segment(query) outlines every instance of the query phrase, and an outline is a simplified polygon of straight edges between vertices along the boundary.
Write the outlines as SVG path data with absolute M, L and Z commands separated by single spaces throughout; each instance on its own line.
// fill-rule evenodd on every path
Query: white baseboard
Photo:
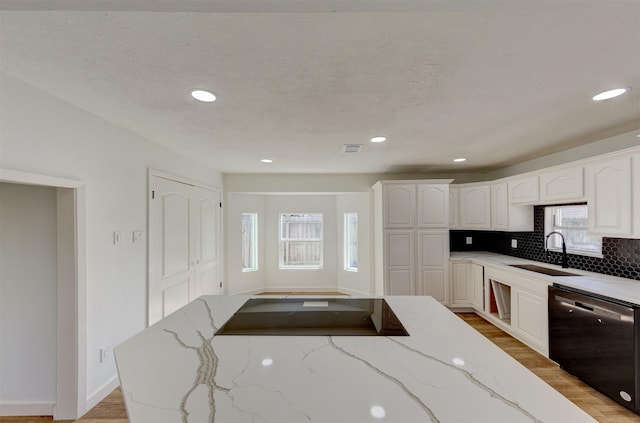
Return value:
M 337 291 L 343 294 L 355 297 L 378 297 L 370 293 L 353 290 L 340 287 Z
M 275 287 L 266 287 L 262 289 L 262 293 L 279 292 L 336 292 L 338 287 L 334 286 L 329 286 L 307 287 L 309 286 L 303 287 L 295 286 L 287 285 L 289 286 Z
M 250 290 L 240 291 L 227 294 L 229 295 L 256 295 L 265 292 L 263 288 L 256 288 Z
M 117 376 L 115 376 L 99 388 L 90 394 L 87 399 L 86 404 L 87 409 L 81 414 L 84 414 L 93 408 L 111 393 L 115 389 L 119 386 L 119 380 Z
M 54 401 L 6 401 L 2 400 L 0 403 L 0 416 L 53 416 L 53 413 L 56 402 Z

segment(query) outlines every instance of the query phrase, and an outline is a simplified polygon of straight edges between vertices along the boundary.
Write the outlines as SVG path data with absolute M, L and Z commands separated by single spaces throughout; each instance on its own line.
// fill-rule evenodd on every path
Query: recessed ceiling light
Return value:
M 195 99 L 202 102 L 213 102 L 216 100 L 216 96 L 212 93 L 210 91 L 202 90 L 196 89 L 198 90 L 192 90 L 191 92 L 191 96 Z
M 453 159 L 453 162 L 457 162 L 457 163 L 466 161 L 468 159 L 464 158 L 457 158 Z
M 271 159 L 262 159 L 261 162 L 266 163 L 271 163 L 274 161 Z
M 370 139 L 370 141 L 374 143 L 380 143 L 386 141 L 386 137 L 382 136 L 377 136 Z
M 600 101 L 610 99 L 618 96 L 621 95 L 627 91 L 627 88 L 616 88 L 618 89 L 614 89 L 602 92 L 596 95 L 592 98 L 595 101 Z

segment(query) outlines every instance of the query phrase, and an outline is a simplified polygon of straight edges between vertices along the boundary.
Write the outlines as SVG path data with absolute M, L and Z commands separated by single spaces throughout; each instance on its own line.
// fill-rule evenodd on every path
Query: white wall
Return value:
M 103 364 L 99 364 L 99 348 L 104 345 L 115 346 L 145 327 L 147 262 L 145 244 L 132 244 L 132 230 L 147 230 L 147 169 L 150 167 L 210 185 L 222 187 L 222 175 L 202 164 L 195 162 L 58 99 L 11 76 L 1 73 L 0 120 L 0 167 L 28 172 L 80 180 L 86 184 L 87 262 L 87 395 L 89 402 L 104 393 L 102 389 L 115 382 L 116 372 L 113 359 Z M 115 229 L 124 233 L 124 243 L 114 247 L 112 240 Z M 21 341 L 29 342 L 30 337 L 25 335 Z
M 265 196 L 246 194 L 231 193 L 227 195 L 225 214 L 225 255 L 227 259 L 225 265 L 225 294 L 247 294 L 260 293 L 264 291 L 265 259 L 264 253 L 265 237 Z M 258 217 L 258 271 L 242 272 L 241 247 L 241 221 L 242 213 L 257 213 Z
M 337 278 L 339 291 L 355 295 L 370 295 L 374 294 L 372 273 L 373 267 L 373 246 L 371 214 L 371 193 L 350 193 L 336 196 L 337 231 L 338 251 L 338 267 Z M 348 212 L 358 212 L 358 272 L 346 271 L 344 267 L 344 215 Z
M 0 401 L 56 402 L 56 286 L 56 243 L 57 239 L 56 200 L 56 189 L 23 185 L 0 183 L 0 397 Z
M 312 195 L 302 196 L 292 195 L 286 196 L 270 195 L 265 197 L 265 289 L 269 291 L 289 291 L 293 290 L 312 291 L 335 291 L 337 287 L 336 216 L 336 198 L 332 195 Z M 284 213 L 323 213 L 323 269 L 285 270 L 279 269 L 279 214 Z
M 493 180 L 501 178 L 520 174 L 570 162 L 588 158 L 640 145 L 640 129 L 604 139 L 560 152 L 552 154 L 503 168 L 497 171 L 488 173 L 486 180 Z M 454 183 L 461 183 L 457 181 Z

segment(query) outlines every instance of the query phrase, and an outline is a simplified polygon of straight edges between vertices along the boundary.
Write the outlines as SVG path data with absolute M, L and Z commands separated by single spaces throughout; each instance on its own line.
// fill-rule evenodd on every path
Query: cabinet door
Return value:
M 536 346 L 544 352 L 548 354 L 548 323 L 547 298 L 525 291 L 513 286 L 511 290 L 512 312 L 512 328 L 520 334 L 524 338 Z
M 449 226 L 452 230 L 458 228 L 458 188 L 449 186 Z
M 509 218 L 508 214 L 509 210 L 508 195 L 507 183 L 499 183 L 491 186 L 491 220 L 493 229 L 497 229 L 508 230 L 509 226 Z
M 509 200 L 511 204 L 533 204 L 539 201 L 539 189 L 538 176 L 524 178 L 511 181 L 508 183 L 509 195 Z
M 484 311 L 484 300 L 485 296 L 484 283 L 484 267 L 478 264 L 472 263 L 471 266 L 472 294 L 472 304 L 475 310 Z
M 470 281 L 470 263 L 452 263 L 451 270 L 452 268 L 452 305 L 459 305 L 470 306 L 472 302 L 472 287 Z
M 385 274 L 386 278 L 385 285 L 385 293 L 389 295 L 413 295 L 415 291 L 414 286 L 414 230 L 387 230 L 385 233 L 384 247 L 385 255 Z
M 588 188 L 587 197 L 589 217 L 589 231 L 593 233 L 618 235 L 631 235 L 631 157 L 621 157 L 600 162 L 587 166 L 587 174 Z
M 416 208 L 415 197 L 415 185 L 409 184 L 403 185 L 393 184 L 383 186 L 384 204 L 384 224 L 385 228 L 411 228 L 415 226 L 415 212 Z
M 584 186 L 584 171 L 583 167 L 577 167 L 575 168 L 565 169 L 553 172 L 545 173 L 540 176 L 540 200 L 547 203 L 565 201 L 581 201 L 585 199 Z
M 436 227 L 441 228 L 449 226 L 449 206 L 448 185 L 417 185 L 417 195 L 418 227 Z
M 447 301 L 446 289 L 447 287 L 447 273 L 449 254 L 449 236 L 448 231 L 438 230 L 423 230 L 417 232 L 418 254 L 418 286 L 417 293 L 420 295 L 428 295 L 443 303 Z
M 489 229 L 491 225 L 490 218 L 490 186 L 483 186 L 465 187 L 459 188 L 459 193 L 460 205 L 459 216 L 460 220 L 459 225 L 462 228 L 477 229 Z

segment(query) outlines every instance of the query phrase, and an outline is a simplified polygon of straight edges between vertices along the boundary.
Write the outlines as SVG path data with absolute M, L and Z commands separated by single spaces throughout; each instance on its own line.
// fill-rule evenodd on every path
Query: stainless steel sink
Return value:
M 581 275 L 572 273 L 558 270 L 536 265 L 532 264 L 514 264 L 508 266 L 514 267 L 534 272 L 548 275 L 553 276 L 583 276 Z

